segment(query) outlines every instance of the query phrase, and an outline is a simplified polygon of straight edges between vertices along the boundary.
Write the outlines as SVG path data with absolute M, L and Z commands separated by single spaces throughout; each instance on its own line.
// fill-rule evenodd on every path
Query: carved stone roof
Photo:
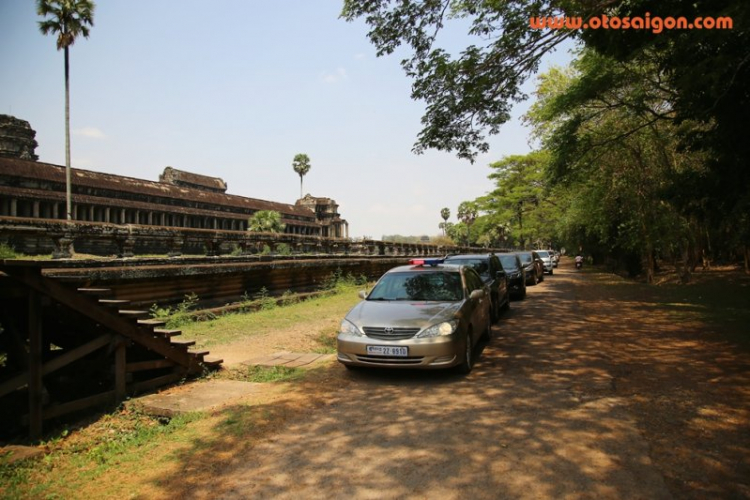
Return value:
M 198 189 L 206 189 L 210 191 L 224 193 L 227 189 L 227 183 L 221 178 L 207 176 L 180 170 L 167 166 L 159 178 L 159 182 L 185 187 L 190 187 Z
M 175 212 L 180 205 L 187 206 L 191 201 L 214 205 L 220 211 L 222 206 L 239 208 L 253 211 L 260 210 L 273 210 L 285 215 L 294 216 L 298 221 L 315 222 L 315 212 L 305 207 L 233 195 L 188 187 L 178 186 L 162 182 L 155 182 L 134 178 L 73 168 L 71 172 L 74 201 L 90 188 L 116 191 L 122 193 L 124 197 L 111 200 L 114 206 L 127 197 L 128 193 L 158 197 L 166 200 Z M 11 177 L 34 180 L 43 180 L 65 186 L 65 167 L 39 162 L 8 158 L 0 158 L 0 177 Z

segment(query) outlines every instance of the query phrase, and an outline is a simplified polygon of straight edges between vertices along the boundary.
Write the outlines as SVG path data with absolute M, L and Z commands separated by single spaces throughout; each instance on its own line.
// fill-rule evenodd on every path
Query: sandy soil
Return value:
M 282 424 L 254 436 L 253 442 L 227 437 L 211 465 L 194 461 L 173 477 L 164 477 L 149 491 L 152 496 L 200 498 L 535 498 L 630 498 L 750 498 L 750 354 L 726 342 L 718 341 L 707 326 L 656 307 L 647 289 L 603 274 L 562 269 L 529 291 L 527 301 L 517 302 L 493 329 L 493 339 L 484 346 L 474 371 L 467 377 L 445 372 L 349 371 L 333 362 L 323 378 L 298 388 Z M 237 361 L 282 350 L 309 350 L 313 335 L 337 319 L 321 318 L 320 322 L 285 332 L 282 339 L 257 337 L 229 346 L 212 348 L 212 353 Z M 253 411 L 279 414 L 259 401 Z

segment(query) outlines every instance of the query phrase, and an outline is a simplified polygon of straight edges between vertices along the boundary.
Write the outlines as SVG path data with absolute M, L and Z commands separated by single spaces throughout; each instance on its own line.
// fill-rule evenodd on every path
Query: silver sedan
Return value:
M 469 267 L 417 261 L 412 265 L 399 267 L 386 272 L 369 294 L 359 293 L 363 300 L 350 311 L 342 322 L 337 339 L 338 360 L 348 368 L 359 367 L 377 367 L 431 369 L 456 367 L 461 373 L 469 373 L 473 367 L 475 347 L 481 338 L 490 339 L 490 299 L 486 287 L 477 273 Z

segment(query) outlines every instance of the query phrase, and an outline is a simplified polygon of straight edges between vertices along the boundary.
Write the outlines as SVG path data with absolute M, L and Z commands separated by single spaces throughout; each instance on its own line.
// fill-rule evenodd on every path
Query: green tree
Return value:
M 280 233 L 284 232 L 285 226 L 281 221 L 281 215 L 279 212 L 271 210 L 259 210 L 252 215 L 248 222 L 248 231 L 257 232 L 263 232 Z
M 676 205 L 670 191 L 682 191 L 685 187 L 678 179 L 686 172 L 699 172 L 706 166 L 702 155 L 682 148 L 680 138 L 684 130 L 700 131 L 702 125 L 688 122 L 675 123 L 671 89 L 660 82 L 657 62 L 645 56 L 636 62 L 622 63 L 585 49 L 573 65 L 573 72 L 554 71 L 544 76 L 537 92 L 538 99 L 527 115 L 529 122 L 537 128 L 537 135 L 550 152 L 549 177 L 559 187 L 565 190 L 562 229 L 576 247 L 584 241 L 588 247 L 620 260 L 633 272 L 645 268 L 647 280 L 653 280 L 656 256 L 684 255 L 691 244 L 690 219 Z
M 445 229 L 447 222 L 450 217 L 450 209 L 446 207 L 441 209 L 440 214 L 444 221 L 439 227 L 444 230 L 443 231 L 443 236 L 447 235 L 446 234 Z
M 66 154 L 66 212 L 68 221 L 72 219 L 71 185 L 70 121 L 69 61 L 69 47 L 73 45 L 78 36 L 89 37 L 89 26 L 93 26 L 93 18 L 95 6 L 93 0 L 37 0 L 37 14 L 46 18 L 38 23 L 42 35 L 57 34 L 57 49 L 64 51 L 65 97 L 65 132 Z
M 428 149 L 455 151 L 458 156 L 473 161 L 478 153 L 490 149 L 483 133 L 498 134 L 501 125 L 509 120 L 512 104 L 524 97 L 521 85 L 538 67 L 541 57 L 567 38 L 577 36 L 573 30 L 546 31 L 529 27 L 529 16 L 548 16 L 560 13 L 557 2 L 550 0 L 536 0 L 532 2 L 504 2 L 480 0 L 438 0 L 421 2 L 378 0 L 345 0 L 342 15 L 348 22 L 362 17 L 370 28 L 368 36 L 380 56 L 391 54 L 403 45 L 412 51 L 401 62 L 406 74 L 413 79 L 412 98 L 426 102 L 426 110 L 422 120 L 423 126 L 413 150 L 419 154 Z M 449 21 L 468 24 L 468 39 L 475 41 L 454 57 L 445 50 L 438 39 L 441 31 Z
M 311 167 L 310 159 L 307 154 L 298 154 L 294 157 L 292 165 L 294 170 L 300 177 L 300 198 L 304 197 L 303 196 L 303 178 L 309 171 Z
M 457 210 L 457 217 L 463 224 L 466 229 L 465 241 L 467 246 L 471 244 L 471 228 L 478 216 L 478 207 L 475 202 L 465 201 L 460 204 Z

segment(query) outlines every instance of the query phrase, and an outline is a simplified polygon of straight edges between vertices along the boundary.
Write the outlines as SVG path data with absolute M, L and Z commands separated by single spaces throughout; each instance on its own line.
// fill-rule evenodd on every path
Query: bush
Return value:
M 199 298 L 195 293 L 185 294 L 183 301 L 174 308 L 168 306 L 164 308 L 160 307 L 156 304 L 152 305 L 150 311 L 152 318 L 159 319 L 164 319 L 167 321 L 166 328 L 178 328 L 193 321 L 191 314 L 192 309 L 198 304 Z
M 16 252 L 13 247 L 5 243 L 0 243 L 0 259 L 13 259 L 18 258 L 18 254 Z

